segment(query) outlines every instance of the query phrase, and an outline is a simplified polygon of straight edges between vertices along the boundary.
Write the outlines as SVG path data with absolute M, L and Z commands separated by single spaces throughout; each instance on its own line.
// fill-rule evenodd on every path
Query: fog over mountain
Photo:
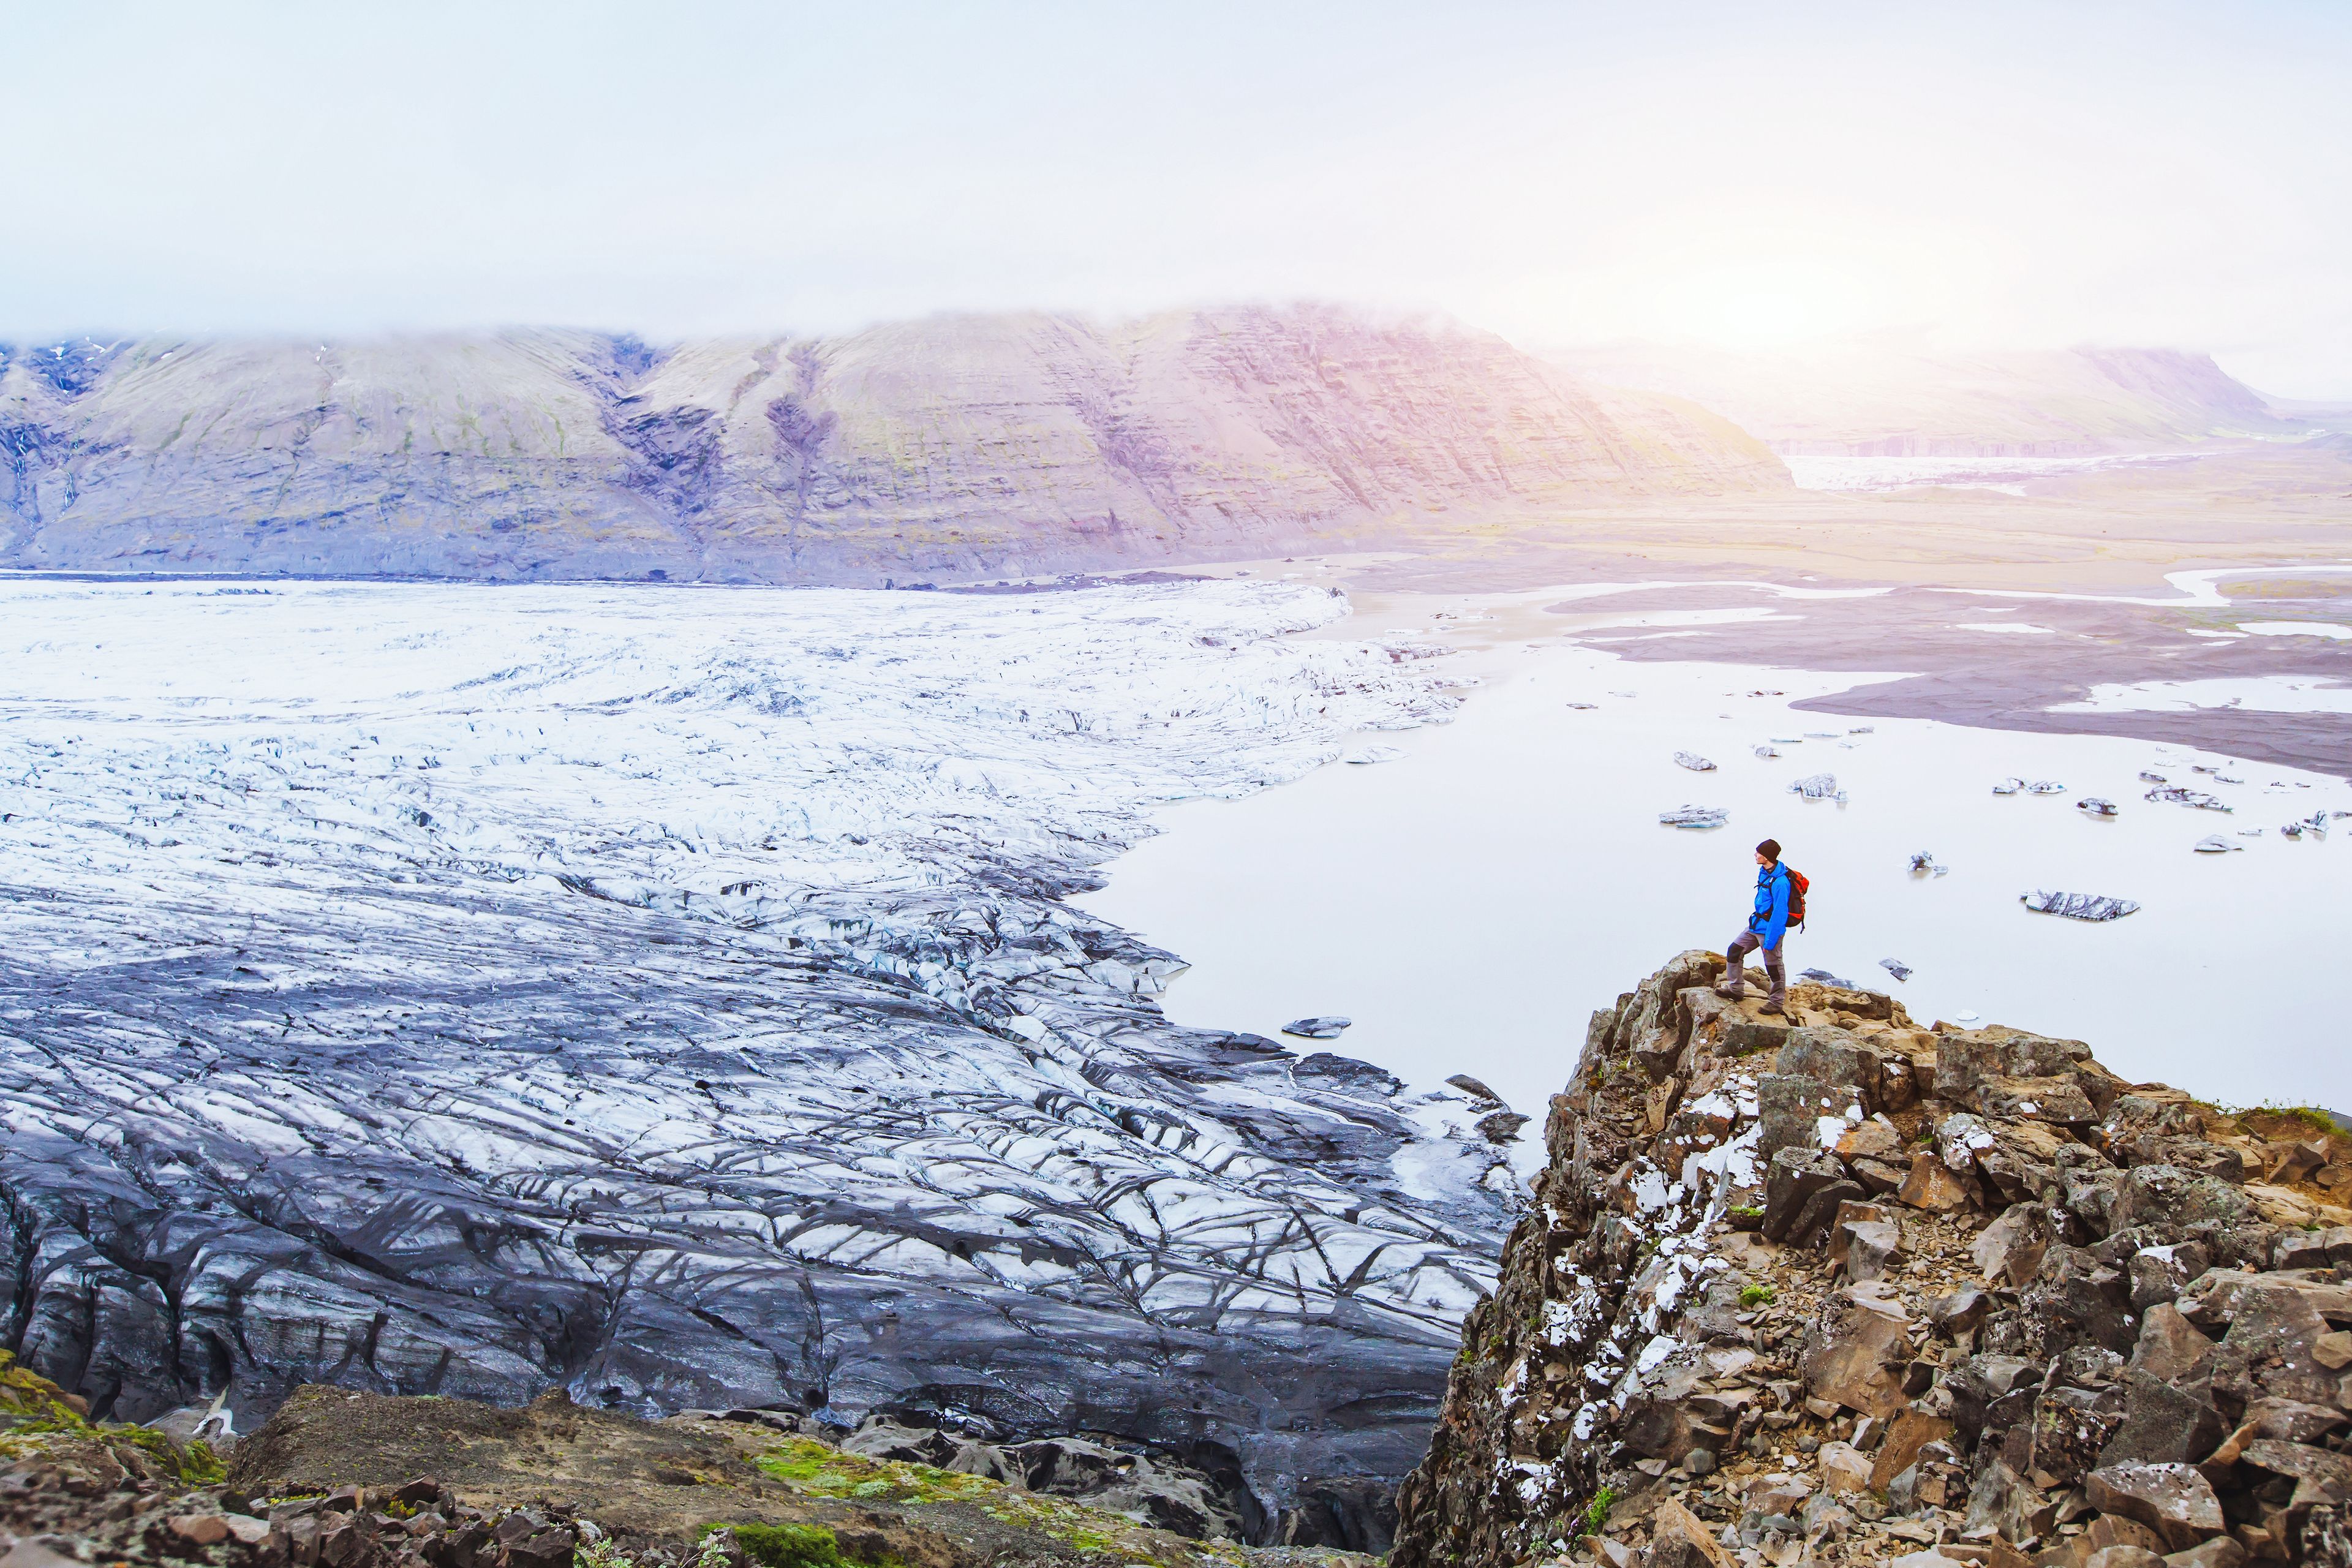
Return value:
M 1596 390 L 1491 335 L 1449 325 L 1385 322 L 1335 307 L 1179 311 L 1109 325 L 1050 315 L 939 317 L 832 338 L 731 337 L 651 347 L 631 337 L 550 331 L 331 342 L 158 338 L 0 350 L 0 564 L 16 568 L 870 583 L 929 574 L 1015 574 L 1107 563 L 1133 564 L 1291 542 L 1363 539 L 1482 519 L 1525 518 L 1612 496 L 1786 489 L 1786 471 L 1759 444 L 1718 417 L 1677 400 Z
M 2309 423 L 2223 372 L 2209 354 L 2173 348 L 2080 348 L 2045 351 L 1942 350 L 1901 334 L 1879 334 L 1767 352 L 1636 343 L 1565 350 L 1552 357 L 1580 377 L 1688 398 L 1717 411 L 1784 455 L 2052 457 L 2179 448 L 2217 439 L 2294 436 L 2310 430 Z

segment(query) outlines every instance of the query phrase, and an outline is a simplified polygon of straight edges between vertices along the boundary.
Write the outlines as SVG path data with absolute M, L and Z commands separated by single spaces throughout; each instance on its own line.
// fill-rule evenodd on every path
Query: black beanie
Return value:
M 1781 847 L 1776 839 L 1768 838 L 1757 845 L 1757 852 L 1766 857 L 1769 860 L 1776 862 L 1780 859 Z

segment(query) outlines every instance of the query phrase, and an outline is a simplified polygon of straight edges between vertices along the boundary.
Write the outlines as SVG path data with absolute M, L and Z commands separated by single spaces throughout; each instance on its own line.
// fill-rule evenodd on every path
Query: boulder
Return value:
M 1784 1149 L 1820 1150 L 1824 1142 L 1822 1129 L 1825 1121 L 1836 1129 L 1827 1141 L 1833 1143 L 1848 1124 L 1860 1121 L 1859 1105 L 1853 1089 L 1831 1086 L 1812 1077 L 1776 1072 L 1760 1076 L 1756 1088 L 1760 1130 L 1756 1154 L 1768 1162 Z
M 2252 1207 L 2242 1190 L 2217 1177 L 2194 1173 L 2173 1164 L 2143 1164 L 2127 1171 L 2118 1188 L 2111 1221 L 2116 1230 L 2147 1225 L 2175 1239 L 2188 1239 L 2193 1232 L 2210 1233 L 2244 1224 L 2252 1217 Z
M 2015 1325 L 2016 1342 L 2024 1353 L 2044 1359 L 2083 1343 L 2095 1344 L 2120 1353 L 2130 1352 L 2135 1342 L 2127 1288 L 2120 1270 L 2099 1264 L 2090 1252 L 2061 1243 L 2051 1246 L 2037 1274 L 2021 1292 Z
M 2213 1355 L 2212 1382 L 2217 1395 L 2246 1404 L 2266 1397 L 2314 1404 L 2335 1403 L 2339 1374 L 2321 1364 L 2315 1353 L 2317 1342 L 2329 1331 L 2310 1293 L 2294 1283 L 2273 1282 L 2268 1276 L 2260 1278 L 2232 1293 L 2229 1330 Z
M 1843 1265 L 1845 1277 L 1853 1282 L 1881 1280 L 1905 1256 L 1902 1226 L 1890 1220 L 1849 1221 L 1842 1229 L 1848 1237 Z
M 1881 1113 L 1852 1126 L 1836 1141 L 1834 1151 L 1840 1158 L 1850 1163 L 1868 1159 L 1893 1163 L 1901 1162 L 1906 1146 L 1899 1130 Z
M 1653 1534 L 1647 1560 L 1648 1568 L 1731 1568 L 1731 1561 L 1703 1523 L 1681 1503 L 1670 1499 L 1661 1501 L 1653 1517 Z
M 1791 1031 L 1775 1063 L 1779 1073 L 1811 1078 L 1827 1087 L 1852 1091 L 1846 1098 L 1867 1110 L 1877 1110 L 1877 1093 L 1881 1067 L 1881 1053 L 1844 1029 L 1801 1026 Z
M 1847 1180 L 1844 1168 L 1833 1155 L 1811 1147 L 1784 1147 L 1772 1155 L 1766 1175 L 1763 1233 L 1769 1240 L 1788 1240 L 1818 1195 L 1833 1189 L 1844 1189 L 1843 1196 L 1859 1199 L 1864 1196 L 1858 1186 Z
M 1807 1331 L 1800 1366 L 1808 1394 L 1883 1420 L 1907 1404 L 1901 1373 L 1911 1358 L 1906 1319 L 1900 1307 L 1874 1295 L 1851 1288 L 1833 1296 Z
M 1968 1205 L 1971 1196 L 1959 1176 L 1937 1153 L 1922 1152 L 1914 1158 L 1907 1176 L 1896 1194 L 1899 1203 L 1933 1213 L 1949 1213 Z
M 2169 1568 L 2241 1568 L 2248 1560 L 2248 1553 L 2239 1542 L 2228 1535 L 2219 1535 L 2186 1552 L 2169 1554 L 2163 1560 Z
M 1893 1416 L 1870 1468 L 1869 1484 L 1872 1490 L 1884 1494 L 1899 1473 L 1909 1468 L 1927 1444 L 1946 1441 L 1953 1436 L 1956 1427 L 1950 1420 L 1914 1407 L 1906 1407 Z
M 1873 1459 L 1847 1442 L 1832 1441 L 1822 1445 L 1816 1457 L 1823 1493 L 1835 1496 L 1872 1489 Z
M 1974 1330 L 1983 1322 L 1992 1308 L 1993 1298 L 1978 1285 L 1969 1283 L 1929 1303 L 1927 1312 L 1930 1322 L 1948 1335 L 1957 1338 Z
M 1983 1467 L 1969 1494 L 1963 1532 L 1971 1536 L 1990 1529 L 2007 1542 L 2016 1542 L 2045 1536 L 2053 1525 L 2058 1505 L 1998 1458 Z
M 1971 1258 L 1988 1283 L 2021 1286 L 2035 1276 L 2053 1238 L 2047 1214 L 2039 1205 L 2019 1204 L 2011 1206 L 1978 1236 L 1971 1247 Z
M 2195 1463 L 2204 1460 L 2223 1437 L 2223 1420 L 2218 1409 L 2202 1391 L 2207 1385 L 2155 1375 L 2136 1366 L 2126 1373 L 2124 1416 L 2096 1457 L 2100 1465 L 2131 1461 Z
M 2143 1318 L 2131 1359 L 2132 1369 L 2168 1384 L 2209 1378 L 2215 1343 L 2173 1304 L 2162 1303 L 2151 1308 Z
M 2313 1446 L 2273 1439 L 2259 1439 L 2246 1445 L 2240 1456 L 2241 1462 L 2294 1480 L 2295 1487 L 2288 1506 L 2290 1510 L 2305 1510 L 2315 1505 L 2335 1505 L 2352 1500 L 2352 1458 Z
M 2170 1551 L 2185 1551 L 2227 1528 L 2218 1497 L 2205 1477 L 2189 1464 L 2131 1461 L 2095 1468 L 2084 1480 L 2085 1497 L 2095 1509 L 2147 1525 L 2162 1538 Z
M 2188 1241 L 2171 1245 L 2140 1247 L 2129 1258 L 2130 1297 L 2134 1310 L 2144 1313 L 2156 1305 L 2176 1301 L 2182 1289 L 2210 1268 L 2210 1256 L 2201 1243 Z
M 2038 1486 L 2066 1486 L 2102 1462 L 2102 1452 L 2125 1418 L 2120 1399 L 2101 1391 L 2064 1387 L 2045 1390 L 2038 1395 L 2031 1416 L 2029 1473 Z

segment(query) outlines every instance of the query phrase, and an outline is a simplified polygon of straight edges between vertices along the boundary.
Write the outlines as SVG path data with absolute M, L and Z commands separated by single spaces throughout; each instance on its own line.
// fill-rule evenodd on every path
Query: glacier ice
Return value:
M 1442 719 L 1453 707 L 1424 663 L 1363 642 L 1286 637 L 1344 614 L 1344 600 L 1275 582 L 1168 583 L 990 594 L 533 585 L 97 584 L 0 581 L 0 1183 L 6 1331 L 26 1363 L 87 1393 L 97 1415 L 136 1420 L 225 1392 L 240 1428 L 299 1381 L 515 1401 L 560 1384 L 583 1402 L 636 1409 L 949 1401 L 1020 1431 L 1092 1429 L 1229 1443 L 1269 1504 L 1313 1474 L 1399 1476 L 1418 1459 L 1459 1334 L 1517 1203 L 1501 1152 L 1373 1067 L 1167 1021 L 1153 996 L 1181 963 L 1069 905 L 1165 800 L 1244 794 L 1327 761 L 1349 734 Z

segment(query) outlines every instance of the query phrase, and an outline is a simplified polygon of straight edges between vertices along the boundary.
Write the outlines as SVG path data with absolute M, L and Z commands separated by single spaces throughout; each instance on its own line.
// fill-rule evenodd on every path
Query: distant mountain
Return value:
M 2042 457 L 2180 448 L 2221 437 L 2289 436 L 2309 427 L 2220 369 L 2209 355 L 2170 349 L 2080 348 L 2062 351 L 1955 353 L 1932 350 L 1911 340 L 1871 336 L 1767 354 L 1639 344 L 1563 351 L 1550 357 L 1580 378 L 1686 397 L 1716 410 L 1783 455 Z
M 1450 326 L 1386 324 L 1333 307 L 1175 312 L 1113 325 L 1045 315 L 938 318 L 828 339 L 732 337 L 653 349 L 632 338 L 556 331 L 320 343 L 164 339 L 0 351 L 0 567 L 847 582 L 1140 563 L 1279 544 L 1392 536 L 1477 520 L 1535 516 L 1607 496 L 1787 488 L 1778 459 L 1726 421 L 1669 399 L 1597 392 L 1491 335 Z

